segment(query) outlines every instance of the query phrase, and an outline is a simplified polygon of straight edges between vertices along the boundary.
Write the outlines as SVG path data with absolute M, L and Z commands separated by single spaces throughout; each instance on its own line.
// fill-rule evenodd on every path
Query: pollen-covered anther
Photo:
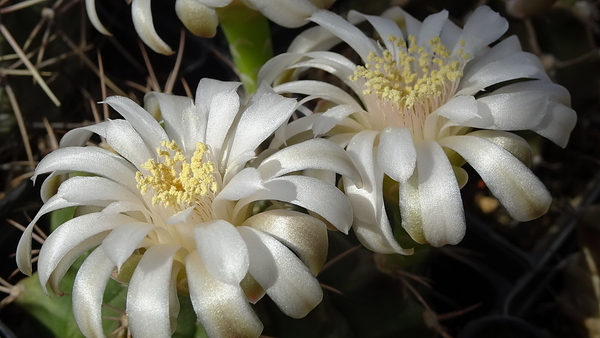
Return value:
M 440 37 L 435 37 L 430 40 L 427 46 L 419 46 L 414 36 L 410 35 L 407 43 L 404 39 L 390 35 L 388 39 L 396 48 L 392 51 L 386 49 L 382 50 L 380 56 L 374 52 L 370 53 L 365 66 L 358 66 L 354 74 L 350 79 L 354 81 L 362 80 L 364 88 L 363 95 L 375 94 L 379 99 L 391 101 L 401 112 L 405 109 L 412 109 L 414 105 L 422 105 L 428 107 L 429 113 L 443 94 L 452 91 L 450 90 L 462 76 L 462 64 L 461 55 L 465 60 L 467 55 L 460 54 L 453 58 L 450 52 L 442 43 Z
M 152 205 L 161 204 L 176 211 L 180 211 L 193 206 L 197 209 L 204 209 L 211 206 L 203 204 L 211 203 L 218 189 L 218 184 L 215 178 L 216 174 L 213 163 L 207 159 L 208 148 L 205 144 L 198 142 L 192 157 L 188 160 L 175 141 L 162 141 L 161 146 L 156 149 L 158 160 L 150 159 L 141 166 L 148 174 L 136 173 L 137 186 L 143 194 L 152 193 Z

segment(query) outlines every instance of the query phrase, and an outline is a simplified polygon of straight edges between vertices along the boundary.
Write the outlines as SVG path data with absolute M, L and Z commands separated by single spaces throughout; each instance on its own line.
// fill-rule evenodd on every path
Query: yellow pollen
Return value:
M 365 66 L 358 66 L 350 80 L 357 81 L 363 78 L 365 82 L 363 94 L 376 94 L 380 99 L 392 101 L 400 110 L 411 108 L 416 104 L 422 104 L 427 105 L 431 108 L 427 101 L 435 100 L 442 95 L 447 87 L 452 85 L 462 77 L 462 67 L 459 61 L 461 56 L 466 60 L 470 56 L 467 54 L 463 55 L 463 49 L 458 50 L 457 57 L 452 58 L 451 53 L 442 43 L 440 37 L 435 37 L 430 40 L 428 47 L 418 46 L 415 36 L 409 35 L 408 42 L 401 38 L 390 35 L 387 40 L 398 48 L 394 53 L 384 48 L 381 58 L 374 52 L 370 53 Z M 462 39 L 459 43 L 464 47 L 464 43 Z
M 197 203 L 201 203 L 208 198 L 211 202 L 219 186 L 215 180 L 214 163 L 205 159 L 208 148 L 205 144 L 198 142 L 195 150 L 190 160 L 184 155 L 175 141 L 168 142 L 163 141 L 156 151 L 160 162 L 150 159 L 141 166 L 150 172 L 147 176 L 137 171 L 136 176 L 137 186 L 144 195 L 149 189 L 153 189 L 152 205 L 160 203 L 167 207 L 173 207 L 177 210 L 182 210 Z

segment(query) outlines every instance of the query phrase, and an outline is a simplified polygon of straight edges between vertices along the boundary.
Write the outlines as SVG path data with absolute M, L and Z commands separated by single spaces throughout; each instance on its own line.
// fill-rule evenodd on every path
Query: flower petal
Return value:
M 337 105 L 331 108 L 324 112 L 318 120 L 314 122 L 313 129 L 314 135 L 322 135 L 328 132 L 337 125 L 344 119 L 348 116 L 352 114 L 357 111 L 350 105 L 344 105 Z
M 250 260 L 249 272 L 263 288 L 269 296 L 286 315 L 295 318 L 302 318 L 317 305 L 319 304 L 323 296 L 320 284 L 298 257 L 286 247 L 271 236 L 249 227 L 241 226 L 239 232 L 247 243 Z
M 145 223 L 137 222 L 122 225 L 112 230 L 104 239 L 101 246 L 105 254 L 119 270 L 124 262 L 129 258 L 142 241 L 155 226 Z
M 294 28 L 302 26 L 307 23 L 306 19 L 313 13 L 319 9 L 310 1 L 304 0 L 280 0 L 276 1 L 268 0 L 248 0 L 255 8 L 272 21 L 283 27 Z
M 104 337 L 102 322 L 102 316 L 103 296 L 107 284 L 115 267 L 113 263 L 104 253 L 102 249 L 96 249 L 87 257 L 79 269 L 77 273 L 73 287 L 72 299 L 73 305 L 73 314 L 79 328 L 86 337 Z
M 216 220 L 195 225 L 194 236 L 198 253 L 202 259 L 209 273 L 223 283 L 238 285 L 248 271 L 248 252 L 244 241 L 234 226 L 229 222 L 222 220 Z
M 142 137 L 150 149 L 153 149 L 159 146 L 162 141 L 169 141 L 167 134 L 156 120 L 146 111 L 136 103 L 130 99 L 122 96 L 111 96 L 106 98 L 104 102 L 109 104 L 115 110 L 125 118 Z M 133 3 L 141 1 L 150 1 L 148 0 L 134 0 Z
M 359 54 L 363 61 L 367 63 L 369 52 L 376 52 L 379 50 L 372 40 L 367 37 L 362 31 L 335 13 L 325 10 L 319 10 L 311 16 L 310 20 L 316 23 L 322 27 L 328 30 L 340 38 Z
M 380 253 L 391 253 L 410 254 L 412 250 L 403 249 L 397 242 L 386 214 L 383 199 L 382 187 L 383 183 L 383 172 L 374 157 L 374 142 L 379 132 L 373 131 L 363 131 L 354 136 L 348 145 L 347 150 L 350 157 L 354 160 L 363 180 L 363 186 L 359 189 L 353 182 L 343 179 L 344 189 L 352 205 L 355 215 L 353 225 L 354 232 L 361 243 L 370 250 Z
M 501 147 L 512 154 L 512 155 L 518 159 L 528 167 L 531 163 L 533 154 L 527 141 L 518 135 L 508 132 L 503 131 L 483 130 L 478 130 L 467 134 L 469 136 L 475 136 L 491 142 Z
M 175 140 L 177 144 L 184 145 L 183 111 L 193 105 L 193 102 L 191 98 L 156 92 L 149 92 L 144 97 L 144 109 L 148 111 L 153 116 L 162 116 L 165 130 L 170 139 Z
M 196 252 L 192 252 L 186 258 L 185 262 L 191 301 L 198 319 L 210 337 L 255 337 L 259 336 L 263 328 L 262 324 L 250 306 L 240 286 L 222 282 L 210 274 L 199 256 Z
M 176 269 L 173 263 L 173 259 L 180 246 L 173 244 L 162 244 L 164 245 L 151 246 L 143 255 L 134 271 L 129 284 L 126 309 L 129 325 L 132 335 L 138 337 L 170 337 L 175 328 L 171 323 L 171 317 L 179 312 L 178 305 L 172 306 L 172 289 L 176 286 L 172 282 L 173 273 Z M 176 295 L 173 300 L 177 301 Z
M 291 93 L 307 95 L 316 95 L 322 99 L 330 101 L 337 104 L 346 104 L 352 106 L 357 111 L 361 111 L 363 110 L 360 104 L 349 94 L 340 88 L 330 84 L 321 81 L 307 80 L 301 80 L 297 81 L 293 81 L 278 85 L 273 88 L 277 93 Z
M 315 169 L 326 170 L 338 173 L 354 181 L 360 186 L 361 184 L 361 179 L 359 174 L 355 168 L 353 161 L 341 147 L 334 143 L 324 139 L 312 139 L 285 148 L 273 154 L 263 161 L 257 168 L 260 173 L 262 178 L 266 180 L 284 175 L 291 172 L 309 169 Z
M 254 215 L 245 221 L 241 226 L 248 226 L 266 233 L 278 240 L 292 250 L 309 268 L 313 275 L 317 275 L 325 262 L 328 250 L 327 231 L 326 225 L 318 219 L 312 216 L 302 213 L 290 210 L 270 210 Z
M 214 157 L 219 163 L 221 159 L 221 153 L 224 146 L 224 142 L 234 120 L 238 114 L 240 107 L 240 99 L 237 90 L 238 86 L 216 93 L 212 98 L 210 104 L 208 118 L 206 128 L 206 144 L 210 146 Z
M 577 116 L 576 112 L 572 109 L 564 105 L 554 102 L 548 102 L 548 109 L 543 119 L 539 123 L 539 124 L 531 128 L 531 130 L 552 141 L 564 149 L 568 142 L 570 133 L 575 127 Z
M 143 42 L 153 50 L 158 53 L 169 55 L 174 53 L 172 49 L 160 38 L 154 28 L 151 7 L 151 0 L 132 0 L 131 5 L 133 23 L 136 31 Z
M 141 165 L 150 159 L 155 157 L 154 149 L 149 148 L 144 142 L 139 133 L 132 127 L 130 123 L 124 120 L 112 120 L 106 129 L 106 141 L 114 150 L 131 163 L 139 170 L 141 170 Z
M 463 48 L 463 54 L 469 54 L 473 57 L 478 52 L 502 36 L 508 30 L 508 24 L 507 20 L 503 18 L 496 12 L 486 6 L 479 6 L 473 13 L 467 21 L 458 42 L 464 39 L 464 47 L 460 43 L 455 46 L 452 54 L 456 54 L 459 49 Z
M 394 180 L 400 183 L 404 182 L 413 174 L 416 164 L 416 152 L 411 133 L 409 129 L 405 128 L 392 127 L 388 127 L 380 133 L 380 142 L 378 147 L 377 162 L 382 171 Z
M 465 217 L 459 187 L 451 165 L 443 149 L 435 141 L 424 141 L 416 145 L 417 157 L 418 186 L 423 232 L 426 241 L 436 247 L 446 244 L 456 244 L 461 241 L 465 233 Z M 407 202 L 401 200 L 400 203 Z
M 251 196 L 241 200 L 237 204 L 234 211 L 236 215 L 247 205 L 252 202 L 260 200 L 277 200 L 293 204 L 307 209 L 320 215 L 340 231 L 347 233 L 352 223 L 352 208 L 347 198 L 339 189 L 332 185 L 315 178 L 300 176 L 286 176 L 272 179 L 264 183 L 266 190 L 261 190 Z
M 414 36 L 417 38 L 417 46 L 429 46 L 429 42 L 435 37 L 440 36 L 440 33 L 445 24 L 448 19 L 448 10 L 443 10 L 437 13 L 432 14 L 425 18 L 421 26 L 418 36 Z
M 111 36 L 110 32 L 103 26 L 98 16 L 95 5 L 95 0 L 85 0 L 85 4 L 87 13 L 88 13 L 88 17 L 93 26 L 101 33 L 108 36 Z
M 441 145 L 452 149 L 461 155 L 479 174 L 494 195 L 505 207 L 511 216 L 520 221 L 527 221 L 538 217 L 547 212 L 552 199 L 548 191 L 540 180 L 518 159 L 498 145 L 484 139 L 472 136 L 452 136 L 441 141 Z
M 366 19 L 375 29 L 379 35 L 386 48 L 391 51 L 395 49 L 394 44 L 387 38 L 390 36 L 404 38 L 403 33 L 395 22 L 386 18 L 380 16 L 368 15 L 363 14 L 354 10 L 350 10 L 348 14 L 348 20 L 359 21 L 355 19 L 361 18 Z

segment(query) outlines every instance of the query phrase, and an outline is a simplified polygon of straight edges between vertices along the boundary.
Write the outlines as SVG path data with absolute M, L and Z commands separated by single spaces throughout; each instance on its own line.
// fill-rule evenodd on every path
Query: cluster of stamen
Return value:
M 367 95 L 374 94 L 381 101 L 392 103 L 400 114 L 416 111 L 430 113 L 442 104 L 446 98 L 453 90 L 462 76 L 462 68 L 470 56 L 459 49 L 454 57 L 442 43 L 439 37 L 435 37 L 429 41 L 429 48 L 417 45 L 416 37 L 409 35 L 408 43 L 403 38 L 390 35 L 388 39 L 395 47 L 393 51 L 383 49 L 381 56 L 372 51 L 368 57 L 368 62 L 363 66 L 358 66 L 350 80 L 361 81 L 363 85 L 363 94 Z M 459 42 L 464 47 L 464 40 Z
M 152 205 L 161 204 L 178 212 L 194 206 L 196 211 L 208 215 L 202 215 L 208 217 L 210 213 L 206 209 L 210 209 L 215 195 L 218 190 L 218 184 L 215 178 L 214 164 L 206 158 L 208 148 L 205 144 L 198 142 L 195 150 L 190 160 L 185 156 L 175 141 L 168 142 L 164 141 L 156 150 L 159 160 L 150 159 L 141 166 L 150 173 L 145 175 L 140 172 L 136 174 L 137 187 L 143 195 L 152 190 Z

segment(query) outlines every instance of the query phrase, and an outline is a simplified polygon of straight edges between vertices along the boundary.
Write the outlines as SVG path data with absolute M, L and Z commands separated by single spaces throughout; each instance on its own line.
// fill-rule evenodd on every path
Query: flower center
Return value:
M 432 38 L 429 42 L 429 46 L 418 46 L 415 37 L 410 35 L 407 42 L 402 38 L 390 35 L 388 39 L 395 47 L 392 51 L 383 49 L 381 58 L 375 52 L 371 52 L 365 65 L 357 67 L 351 80 L 359 82 L 362 86 L 368 111 L 373 114 L 378 123 L 378 127 L 382 129 L 390 125 L 401 127 L 407 127 L 413 131 L 413 135 L 421 133 L 423 124 L 428 115 L 448 100 L 454 94 L 459 79 L 463 76 L 462 69 L 470 55 L 464 54 L 460 48 L 454 57 L 442 43 L 439 37 Z M 464 40 L 460 43 L 464 46 Z
M 152 191 L 152 205 L 160 204 L 176 213 L 194 207 L 196 213 L 200 216 L 202 221 L 212 220 L 212 202 L 219 188 L 217 173 L 215 171 L 213 162 L 207 159 L 210 153 L 206 145 L 198 142 L 195 150 L 190 160 L 185 156 L 175 141 L 168 142 L 162 141 L 161 146 L 156 149 L 159 160 L 150 159 L 141 166 L 149 172 L 146 176 L 140 172 L 136 173 L 137 188 L 144 194 Z

